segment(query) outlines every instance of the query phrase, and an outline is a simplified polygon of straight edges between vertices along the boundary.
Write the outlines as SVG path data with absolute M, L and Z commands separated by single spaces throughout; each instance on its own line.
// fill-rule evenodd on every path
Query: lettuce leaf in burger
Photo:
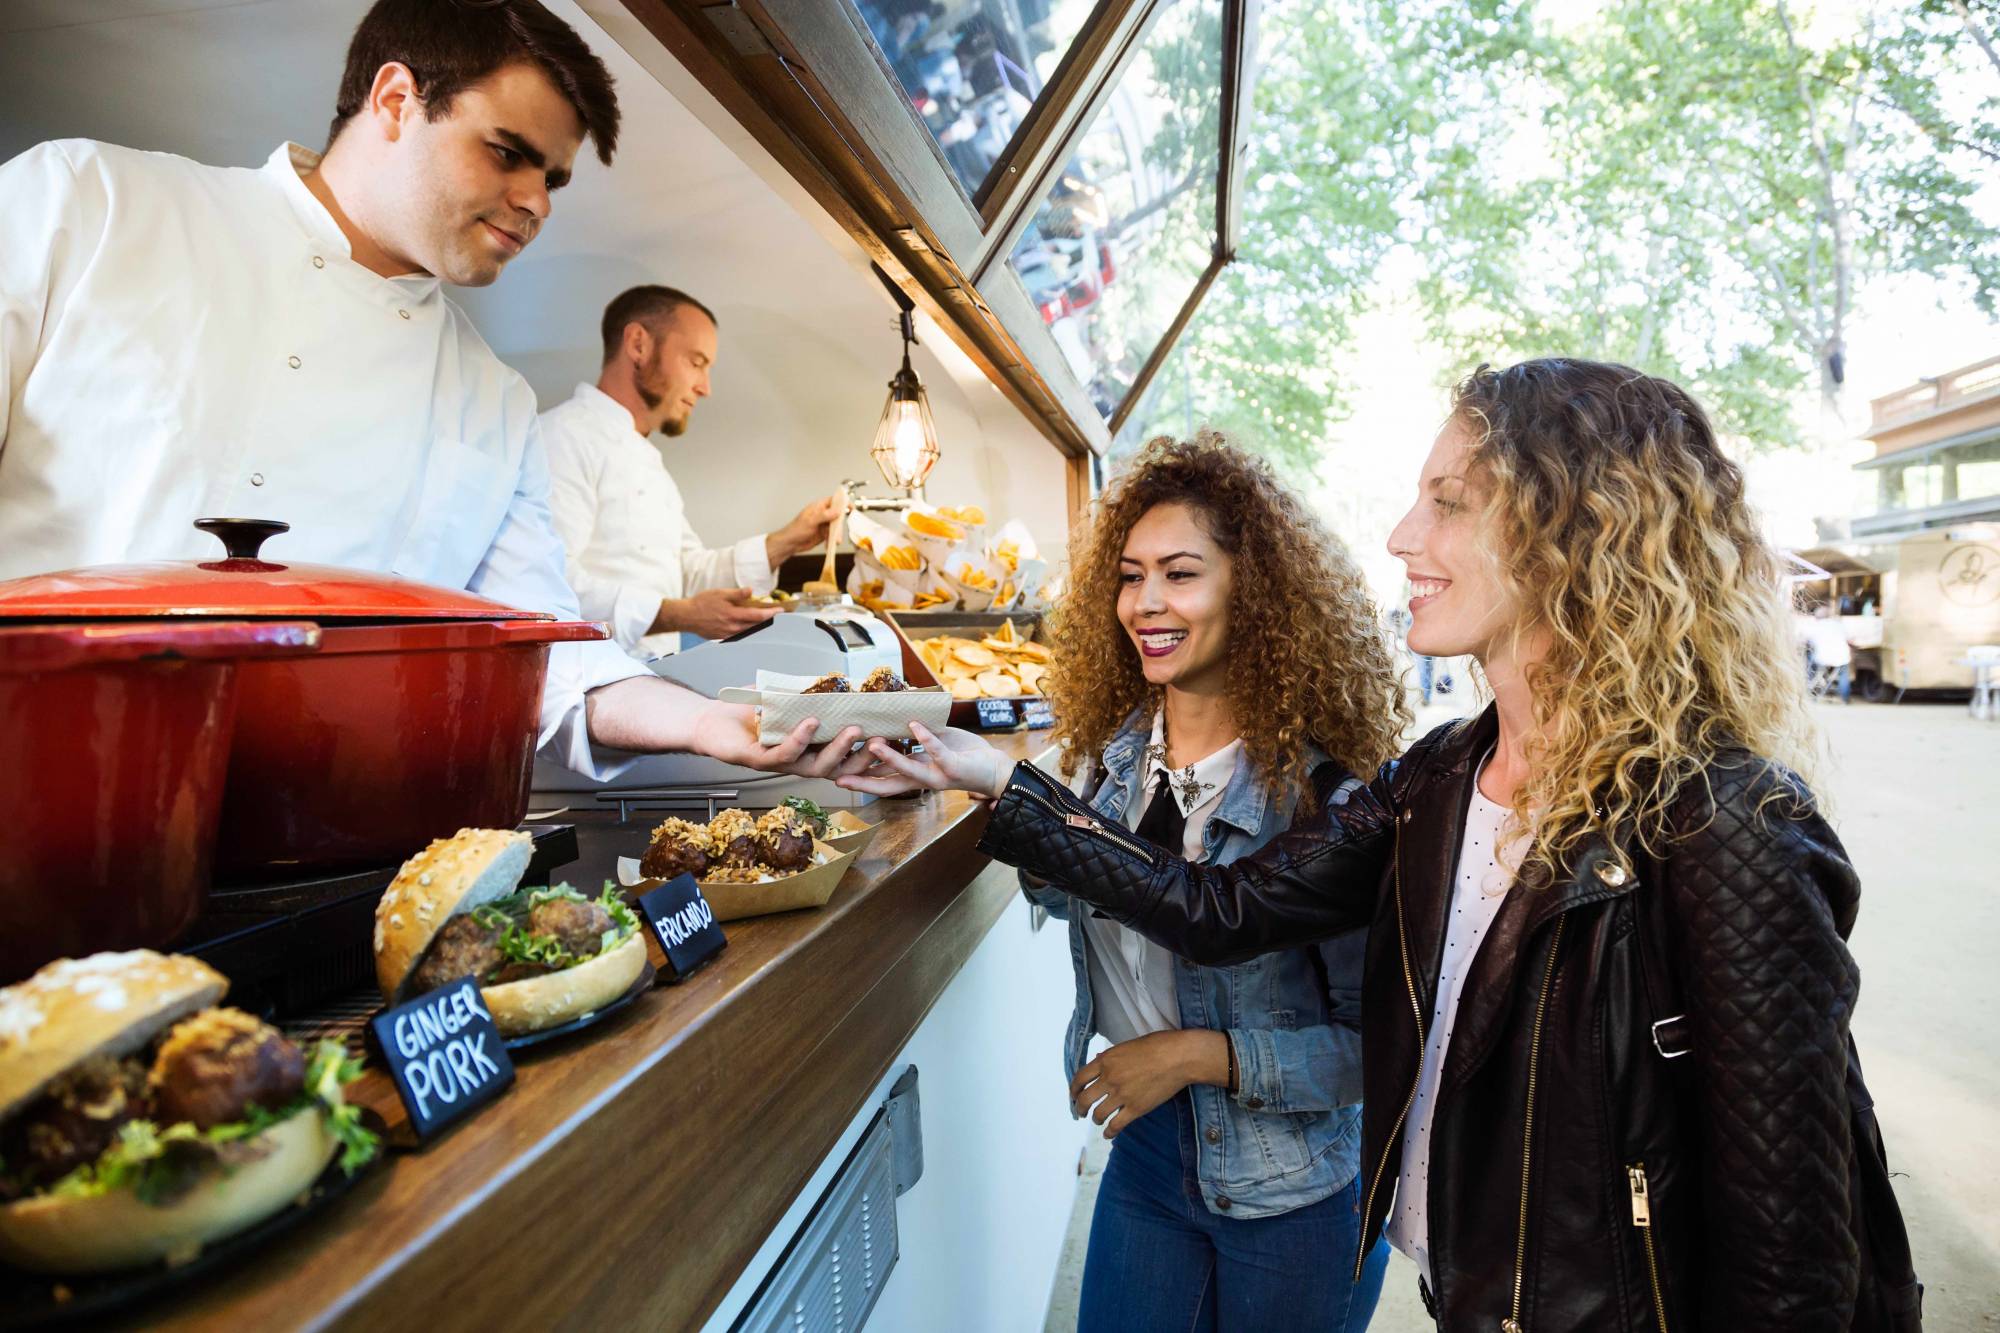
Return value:
M 532 838 L 518 831 L 468 829 L 434 843 L 406 862 L 376 908 L 375 951 L 378 979 L 385 1000 L 392 1005 L 471 977 L 501 1033 L 511 1036 L 544 1030 L 592 1013 L 625 992 L 642 972 L 647 955 L 636 916 L 610 884 L 593 900 L 565 884 L 523 888 L 518 885 L 532 855 Z
M 52 962 L 24 982 L 0 990 L 0 1258 L 30 1271 L 78 1275 L 189 1257 L 204 1244 L 246 1228 L 299 1198 L 335 1157 L 350 1175 L 373 1158 L 380 1144 L 342 1093 L 362 1069 L 336 1040 L 301 1049 L 273 1028 L 241 1010 L 211 1007 L 227 992 L 227 980 L 197 959 L 142 950 Z

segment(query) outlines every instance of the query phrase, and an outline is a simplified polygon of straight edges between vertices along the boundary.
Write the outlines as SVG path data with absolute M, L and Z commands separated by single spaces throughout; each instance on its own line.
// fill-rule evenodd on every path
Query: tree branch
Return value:
M 1951 128 L 1940 122 L 1926 121 L 1916 109 L 1895 98 L 1882 96 L 1858 89 L 1857 94 L 1875 106 L 1896 112 L 1905 117 L 1940 149 L 1950 147 L 1970 151 L 1996 162 L 2000 162 L 2000 152 L 1979 143 L 1959 137 Z M 1815 82 L 1831 85 L 1831 81 L 1822 75 L 1814 75 Z
M 1792 298 L 1786 281 L 1769 249 L 1756 238 L 1747 210 L 1711 167 L 1709 173 L 1722 197 L 1729 203 L 1735 214 L 1735 230 L 1757 262 L 1745 267 L 1763 287 L 1768 283 L 1768 291 L 1780 309 L 1783 319 L 1806 349 L 1816 360 L 1823 337 Z M 1728 227 L 1730 220 L 1717 217 L 1717 221 Z
M 1996 71 L 2000 71 L 2000 53 L 1970 11 L 1964 0 L 1951 0 L 1952 6 L 1963 26 L 1994 66 Z

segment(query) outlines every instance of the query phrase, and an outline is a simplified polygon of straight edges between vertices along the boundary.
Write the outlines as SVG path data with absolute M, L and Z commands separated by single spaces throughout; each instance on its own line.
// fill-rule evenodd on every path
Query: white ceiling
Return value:
M 586 148 L 542 235 L 493 287 L 456 293 L 499 354 L 527 377 L 547 406 L 597 370 L 597 323 L 604 303 L 630 284 L 659 281 L 689 289 L 718 311 L 722 343 L 713 396 L 666 455 L 693 500 L 705 477 L 740 479 L 745 448 L 769 450 L 815 487 L 868 470 L 865 453 L 898 352 L 892 307 L 858 251 L 613 0 L 584 0 L 604 27 L 571 0 L 548 1 L 598 49 L 617 78 L 624 121 L 617 161 L 607 170 Z M 0 161 L 45 139 L 87 136 L 228 165 L 256 165 L 287 137 L 317 148 L 324 139 L 347 39 L 368 0 L 0 0 Z M 943 427 L 1008 451 L 1036 447 L 1022 419 L 940 333 L 917 356 Z M 803 497 L 741 488 L 713 497 L 723 527 L 776 523 Z M 1014 459 L 1001 470 L 1041 472 L 1041 460 Z M 605 30 L 647 56 L 657 78 Z M 974 477 L 956 483 L 961 492 L 982 484 Z

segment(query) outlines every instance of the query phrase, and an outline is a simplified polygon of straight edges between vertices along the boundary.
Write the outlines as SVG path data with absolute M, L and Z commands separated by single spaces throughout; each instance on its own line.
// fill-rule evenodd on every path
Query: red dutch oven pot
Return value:
M 0 982 L 14 981 L 54 958 L 111 949 L 167 945 L 198 916 L 208 892 L 242 663 L 310 652 L 320 635 L 311 623 L 216 621 L 106 624 L 50 623 L 0 626 L 0 805 L 10 828 L 0 852 Z
M 234 882 L 393 862 L 462 827 L 512 827 L 526 813 L 550 645 L 607 638 L 604 626 L 515 609 L 464 591 L 434 587 L 384 574 L 262 559 L 260 546 L 290 525 L 267 520 L 203 519 L 195 524 L 224 541 L 227 559 L 99 567 L 0 583 L 0 618 L 89 619 L 144 617 L 310 620 L 320 627 L 319 651 L 309 658 L 248 662 L 239 674 L 237 716 L 217 839 L 217 874 Z

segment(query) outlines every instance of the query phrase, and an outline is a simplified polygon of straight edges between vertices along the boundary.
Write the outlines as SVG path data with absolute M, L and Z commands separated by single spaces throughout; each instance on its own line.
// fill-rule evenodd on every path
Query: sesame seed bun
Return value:
M 450 918 L 514 892 L 532 857 L 532 837 L 520 831 L 462 829 L 450 838 L 439 839 L 406 861 L 378 903 L 375 916 L 374 945 L 378 983 L 387 1003 L 394 1005 L 407 998 L 408 978 L 437 933 Z
M 377 906 L 375 940 L 378 982 L 388 1004 L 408 1000 L 409 979 L 432 940 L 450 918 L 515 892 L 532 856 L 532 838 L 523 832 L 466 829 L 450 838 L 438 840 L 406 863 Z M 591 1013 L 623 994 L 643 971 L 647 955 L 642 934 L 635 932 L 616 947 L 575 966 L 531 978 L 481 987 L 481 996 L 502 1035 L 513 1036 L 549 1029 Z
M 159 1032 L 191 1014 L 214 1005 L 228 990 L 228 979 L 196 958 L 141 950 L 53 961 L 22 982 L 0 989 L 0 1121 L 24 1107 L 62 1074 L 94 1055 L 121 1057 L 141 1049 Z

